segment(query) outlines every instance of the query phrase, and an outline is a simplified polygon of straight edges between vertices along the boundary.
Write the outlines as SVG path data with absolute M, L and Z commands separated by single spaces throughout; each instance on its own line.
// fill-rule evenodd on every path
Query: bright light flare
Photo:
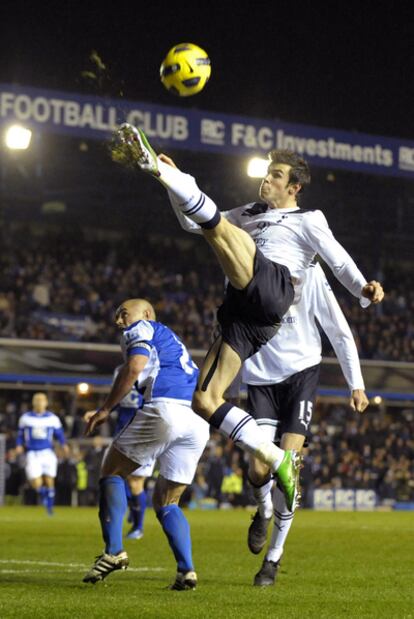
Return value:
M 262 178 L 266 175 L 269 164 L 269 160 L 264 158 L 254 157 L 249 160 L 247 168 L 247 173 L 249 177 L 256 178 Z
M 80 395 L 85 395 L 89 394 L 90 390 L 90 386 L 89 384 L 85 382 L 80 382 L 82 383 L 78 383 L 76 387 L 77 393 Z
M 8 148 L 12 150 L 25 150 L 29 148 L 31 142 L 32 134 L 31 130 L 19 125 L 13 125 L 8 128 L 5 134 L 5 143 Z

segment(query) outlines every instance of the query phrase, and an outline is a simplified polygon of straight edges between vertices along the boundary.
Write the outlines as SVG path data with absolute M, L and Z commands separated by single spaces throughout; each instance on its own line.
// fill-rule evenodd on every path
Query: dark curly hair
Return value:
M 292 167 L 289 172 L 289 185 L 297 184 L 301 184 L 301 193 L 306 185 L 310 184 L 311 178 L 309 167 L 306 161 L 296 153 L 294 151 L 279 149 L 275 149 L 270 152 L 268 156 L 271 164 L 275 163 L 286 164 Z

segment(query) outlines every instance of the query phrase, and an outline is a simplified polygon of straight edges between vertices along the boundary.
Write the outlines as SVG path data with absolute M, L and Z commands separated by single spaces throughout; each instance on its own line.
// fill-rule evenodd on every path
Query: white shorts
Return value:
M 138 477 L 143 477 L 147 478 L 152 477 L 156 462 L 155 459 L 148 462 L 144 465 L 137 467 L 133 472 L 128 475 Z M 110 444 L 106 449 L 102 460 L 101 469 L 104 462 L 110 450 L 112 444 L 115 444 L 116 439 L 115 438 L 111 445 Z M 118 439 L 120 432 L 116 436 Z
M 137 477 L 142 477 L 147 478 L 152 477 L 156 462 L 155 460 L 152 461 L 147 463 L 147 464 L 140 466 L 131 473 L 130 472 L 130 476 Z
M 57 458 L 53 450 L 49 449 L 43 449 L 45 450 L 33 451 L 28 451 L 26 454 L 26 459 L 25 470 L 27 478 L 30 480 L 38 478 L 44 475 L 55 478 L 57 473 Z
M 134 462 L 138 464 L 140 468 L 158 461 L 161 475 L 166 479 L 177 483 L 190 484 L 194 477 L 198 462 L 203 452 L 209 436 L 209 427 L 208 423 L 195 414 L 189 406 L 173 401 L 160 401 L 145 405 L 126 428 L 122 430 L 113 443 L 114 447 Z

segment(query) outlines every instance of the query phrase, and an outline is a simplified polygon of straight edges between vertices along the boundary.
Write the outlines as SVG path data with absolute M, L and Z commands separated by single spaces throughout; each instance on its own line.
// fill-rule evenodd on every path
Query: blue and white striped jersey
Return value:
M 53 439 L 57 440 L 62 446 L 66 442 L 61 422 L 57 415 L 49 411 L 39 414 L 29 410 L 20 417 L 18 425 L 18 433 L 16 445 L 24 446 L 27 451 L 38 451 L 48 449 L 53 449 Z
M 121 345 L 125 359 L 132 355 L 139 354 L 149 357 L 147 365 L 138 377 L 138 387 L 144 398 L 145 403 L 158 400 L 175 400 L 186 404 L 191 402 L 198 378 L 198 368 L 192 360 L 186 348 L 173 331 L 160 322 L 141 320 L 134 323 L 124 330 L 121 341 Z

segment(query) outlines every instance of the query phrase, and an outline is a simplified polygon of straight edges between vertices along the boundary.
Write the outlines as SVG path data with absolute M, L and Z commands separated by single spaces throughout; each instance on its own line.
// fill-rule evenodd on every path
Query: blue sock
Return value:
M 48 488 L 43 486 L 39 488 L 38 489 L 37 491 L 40 498 L 41 504 L 47 507 L 47 504 Z
M 55 496 L 55 492 L 54 488 L 49 488 L 47 489 L 46 498 L 46 505 L 48 513 L 51 514 L 53 511 Z
M 129 502 L 131 510 L 132 521 L 133 529 L 138 529 L 142 531 L 143 527 L 144 516 L 147 504 L 147 496 L 145 491 L 143 491 L 137 495 L 132 495 Z
M 177 567 L 178 571 L 185 572 L 193 570 L 192 553 L 190 530 L 189 524 L 182 511 L 177 505 L 173 504 L 161 508 L 156 514 L 166 535 L 177 562 Z
M 123 520 L 127 505 L 124 481 L 121 477 L 115 476 L 110 476 L 100 479 L 100 488 L 99 517 L 101 524 L 102 534 L 106 545 L 105 552 L 112 554 L 117 554 L 123 549 L 122 538 L 122 528 Z

